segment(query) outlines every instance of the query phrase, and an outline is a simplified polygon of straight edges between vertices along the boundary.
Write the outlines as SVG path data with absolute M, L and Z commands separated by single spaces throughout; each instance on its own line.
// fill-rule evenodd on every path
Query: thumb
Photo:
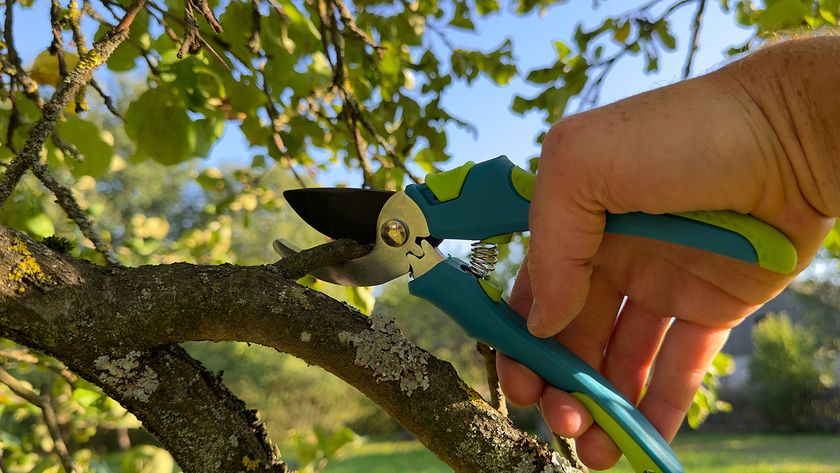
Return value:
M 577 120 L 573 118 L 554 125 L 543 143 L 541 160 L 529 216 L 531 236 L 528 252 L 528 274 L 532 286 L 533 302 L 528 319 L 529 330 L 536 336 L 545 337 L 554 335 L 565 327 L 582 309 L 589 291 L 589 280 L 592 270 L 592 259 L 600 246 L 605 222 L 604 207 L 598 203 L 596 181 L 600 173 L 587 164 L 585 145 L 579 138 Z

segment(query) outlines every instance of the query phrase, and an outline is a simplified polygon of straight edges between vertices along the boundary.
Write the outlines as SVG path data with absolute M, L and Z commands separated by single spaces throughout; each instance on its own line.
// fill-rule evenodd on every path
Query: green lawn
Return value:
M 840 435 L 788 435 L 682 434 L 674 444 L 675 451 L 689 473 L 840 473 Z M 329 465 L 325 471 L 329 473 L 390 473 L 396 471 L 408 473 L 435 473 L 452 471 L 418 442 L 367 442 Z M 627 462 L 623 460 L 611 472 L 633 472 Z

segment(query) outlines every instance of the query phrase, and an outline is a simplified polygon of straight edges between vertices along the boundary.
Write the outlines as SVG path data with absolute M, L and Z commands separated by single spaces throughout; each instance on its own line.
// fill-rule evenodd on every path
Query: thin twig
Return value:
M 345 83 L 346 75 L 344 61 L 344 44 L 343 37 L 338 27 L 338 22 L 335 16 L 336 8 L 340 9 L 333 0 L 319 0 L 320 24 L 323 51 L 333 69 L 333 87 L 337 89 L 342 99 L 342 114 L 361 124 L 363 128 L 384 151 L 391 160 L 393 165 L 399 167 L 414 183 L 422 183 L 422 179 L 412 173 L 405 164 L 404 159 L 398 156 L 390 144 L 377 132 L 375 128 L 367 118 Z M 334 53 L 334 58 L 330 59 L 330 44 Z M 349 10 L 344 13 L 349 15 Z
M 683 78 L 686 79 L 690 76 L 693 62 L 699 46 L 699 34 L 703 15 L 706 4 L 706 0 L 699 0 L 697 9 L 692 21 L 691 32 L 691 38 L 687 57 L 683 72 Z
M 350 239 L 343 238 L 301 251 L 294 255 L 282 259 L 270 266 L 281 271 L 286 279 L 295 280 L 304 276 L 313 270 L 341 263 L 364 256 L 372 251 L 372 245 L 364 245 Z
M 184 12 L 184 32 L 177 54 L 178 59 L 182 58 L 187 54 L 195 54 L 200 51 L 201 43 L 197 40 L 200 36 L 199 25 L 194 13 L 192 0 L 186 0 Z
M 350 128 L 350 132 L 354 140 L 356 154 L 363 172 L 363 180 L 362 187 L 371 187 L 373 181 L 374 173 L 371 163 L 367 156 L 366 145 L 354 118 L 348 118 L 347 123 Z
M 91 79 L 90 84 L 99 94 L 103 101 L 107 109 L 115 116 L 119 118 L 125 122 L 125 119 L 120 113 L 117 109 L 115 104 L 110 96 L 104 92 L 104 91 L 95 79 Z
M 31 354 L 27 348 L 19 348 L 0 351 L 0 361 L 6 361 L 11 360 L 15 362 L 22 363 L 29 365 L 37 365 L 50 370 L 61 376 L 69 384 L 77 383 L 77 377 L 61 363 L 56 361 L 51 361 L 43 359 Z
M 61 138 L 56 129 L 51 136 L 51 140 L 56 147 L 65 155 L 69 155 L 75 160 L 79 162 L 83 161 L 84 158 L 74 145 L 66 142 Z
M 4 369 L 0 367 L 0 383 L 4 384 L 15 394 L 41 410 L 43 420 L 52 439 L 54 445 L 54 449 L 60 460 L 65 471 L 69 473 L 81 473 L 81 470 L 73 460 L 61 433 L 60 426 L 56 417 L 55 412 L 48 394 L 43 394 L 49 390 L 42 390 L 42 394 L 38 394 L 33 390 L 17 379 Z
M 602 68 L 598 73 L 594 80 L 589 83 L 581 95 L 578 110 L 581 111 L 590 106 L 596 105 L 600 96 L 600 90 L 605 78 L 618 61 L 629 51 L 631 45 L 640 43 L 642 36 L 641 32 L 636 38 L 630 41 L 626 41 L 623 47 L 610 57 L 597 61 L 590 66 L 591 71 L 597 68 Z M 666 18 L 680 8 L 690 3 L 695 2 L 699 0 L 681 0 L 669 5 L 657 19 L 651 20 L 641 14 L 649 13 L 646 11 L 662 1 L 660 0 L 653 0 L 638 8 L 618 16 L 626 21 L 633 21 L 642 22 L 650 28 L 666 20 Z M 651 30 L 647 30 L 648 34 Z
M 32 165 L 32 171 L 38 178 L 56 197 L 56 201 L 70 218 L 75 222 L 85 237 L 93 243 L 95 250 L 102 254 L 108 264 L 112 266 L 120 266 L 119 260 L 109 245 L 102 240 L 93 228 L 93 225 L 85 213 L 80 207 L 73 196 L 71 190 L 57 181 L 50 173 L 46 165 L 37 162 Z
M 80 58 L 88 51 L 85 37 L 80 24 L 81 16 L 81 12 L 79 8 L 77 0 L 70 0 L 68 6 L 68 15 L 67 20 L 70 25 L 74 43 L 75 43 L 77 52 Z M 76 113 L 80 113 L 89 110 L 89 107 L 86 98 L 85 87 L 82 87 L 75 97 L 76 109 Z
M 128 30 L 137 14 L 143 7 L 145 0 L 134 0 L 120 23 L 93 45 L 92 49 L 82 58 L 74 69 L 60 84 L 42 110 L 41 117 L 33 126 L 23 148 L 10 163 L 0 183 L 0 207 L 3 206 L 22 176 L 38 159 L 46 139 L 52 134 L 64 109 L 91 77 L 94 69 L 107 60 L 116 48 L 120 44 L 128 37 Z
M 359 28 L 351 12 L 343 0 L 330 0 L 337 9 L 346 30 L 353 34 L 352 35 L 360 40 L 365 44 L 372 47 L 377 54 L 381 57 L 384 48 L 373 40 L 368 34 Z
M 252 54 L 258 54 L 260 47 L 260 39 L 262 15 L 260 13 L 258 0 L 251 0 L 252 9 L 251 24 L 251 33 L 247 45 Z
M 220 33 L 224 30 L 221 25 L 215 16 L 215 15 L 207 0 L 195 0 L 200 11 L 205 19 L 208 23 L 213 29 L 216 33 Z
M 83 0 L 82 7 L 82 12 L 84 13 L 94 20 L 104 24 L 108 23 L 106 19 L 93 7 L 90 0 Z
M 61 6 L 58 0 L 51 0 L 50 17 L 51 28 L 53 36 L 49 49 L 51 55 L 55 55 L 57 59 L 59 67 L 59 81 L 63 81 L 67 75 L 67 69 L 64 51 L 63 43 L 61 19 Z
M 13 24 L 14 20 L 13 16 L 15 0 L 7 0 L 3 32 L 9 59 L 7 64 L 4 56 L 0 55 L 3 62 L 3 68 L 8 73 L 10 77 L 14 77 L 23 88 L 24 93 L 28 96 L 36 93 L 38 86 L 36 82 L 27 74 L 22 66 L 21 60 L 16 50 L 13 32 Z
M 477 351 L 482 355 L 484 362 L 490 396 L 490 404 L 504 416 L 508 416 L 508 411 L 504 394 L 499 383 L 499 379 L 496 367 L 496 350 L 481 341 L 477 342 Z

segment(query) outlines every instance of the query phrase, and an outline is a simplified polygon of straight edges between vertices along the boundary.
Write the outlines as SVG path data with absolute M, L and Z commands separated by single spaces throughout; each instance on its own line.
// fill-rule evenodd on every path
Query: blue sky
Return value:
M 507 87 L 500 87 L 483 78 L 468 84 L 458 80 L 443 98 L 443 105 L 454 115 L 476 126 L 478 137 L 451 124 L 447 128 L 449 139 L 448 153 L 451 159 L 443 168 L 454 167 L 468 160 L 478 161 L 505 154 L 520 165 L 539 153 L 534 137 L 547 129 L 542 116 L 534 111 L 523 116 L 512 113 L 509 108 L 516 93 L 531 97 L 537 91 L 517 76 Z M 476 32 L 448 29 L 448 37 L 457 46 L 489 50 L 498 46 L 507 38 L 513 39 L 515 60 L 523 76 L 531 69 L 551 64 L 555 58 L 553 40 L 569 41 L 578 22 L 591 26 L 599 24 L 605 15 L 628 11 L 636 2 L 614 0 L 600 2 L 600 8 L 593 10 L 591 2 L 578 0 L 550 9 L 544 17 L 537 14 L 518 16 L 510 13 L 510 8 L 476 20 Z M 601 96 L 601 103 L 607 103 L 679 80 L 688 42 L 689 23 L 695 9 L 691 5 L 674 14 L 673 32 L 677 37 L 678 50 L 660 58 L 660 72 L 645 76 L 642 57 L 631 57 L 618 63 L 605 82 Z M 740 44 L 751 35 L 750 31 L 735 26 L 733 19 L 721 10 L 718 2 L 708 2 L 700 41 L 700 47 L 694 68 L 695 74 L 714 68 L 726 59 L 724 52 L 733 45 Z M 50 38 L 48 1 L 38 0 L 33 8 L 16 8 L 15 32 L 18 49 L 26 64 L 49 45 Z M 257 150 L 249 150 L 244 138 L 235 126 L 228 126 L 223 139 L 213 149 L 207 163 L 219 164 L 227 161 L 246 162 Z M 345 181 L 355 185 L 359 178 L 340 169 L 327 175 L 323 180 L 328 184 Z M 115 82 L 103 77 L 104 71 L 98 73 L 102 83 L 113 87 Z
M 450 154 L 455 162 L 488 158 L 500 154 L 508 154 L 510 158 L 520 163 L 539 152 L 533 138 L 547 128 L 539 113 L 530 113 L 523 117 L 510 112 L 509 108 L 515 94 L 534 96 L 533 89 L 518 77 L 509 87 L 500 88 L 483 79 L 471 86 L 459 84 L 448 93 L 444 103 L 452 113 L 477 126 L 479 135 L 477 140 L 465 132 L 450 125 Z M 571 39 L 577 22 L 595 27 L 606 14 L 617 14 L 627 10 L 632 2 L 622 1 L 602 2 L 602 7 L 593 11 L 588 2 L 579 1 L 551 9 L 545 17 L 534 14 L 524 17 L 517 17 L 508 13 L 493 15 L 477 23 L 478 34 L 453 34 L 454 43 L 477 47 L 500 44 L 505 37 L 512 37 L 514 45 L 514 53 L 521 71 L 526 71 L 551 64 L 556 57 L 552 42 L 557 39 L 567 41 Z M 675 15 L 673 30 L 678 40 L 678 50 L 660 59 L 661 70 L 656 75 L 645 75 L 642 56 L 631 57 L 618 63 L 605 81 L 600 103 L 608 103 L 679 80 L 686 52 L 690 18 L 694 12 L 694 8 L 684 8 Z M 735 44 L 742 44 L 751 33 L 735 26 L 733 19 L 720 10 L 717 2 L 709 2 L 694 72 L 710 70 L 725 60 L 725 51 Z

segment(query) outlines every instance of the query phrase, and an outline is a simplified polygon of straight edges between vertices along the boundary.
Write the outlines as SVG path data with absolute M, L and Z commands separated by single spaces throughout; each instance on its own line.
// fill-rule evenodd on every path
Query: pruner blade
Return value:
M 402 192 L 388 193 L 388 198 L 379 205 L 383 192 L 354 189 L 337 192 L 333 189 L 322 192 L 316 192 L 322 189 L 311 189 L 304 193 L 297 191 L 284 193 L 291 205 L 307 223 L 311 222 L 315 228 L 333 238 L 353 238 L 352 234 L 373 234 L 374 248 L 370 253 L 362 257 L 339 264 L 314 270 L 311 274 L 324 281 L 346 286 L 368 286 L 379 285 L 408 273 L 410 269 L 407 257 L 410 253 L 421 258 L 425 253 L 419 242 L 430 237 L 428 225 L 422 212 L 413 200 Z M 283 240 L 275 240 L 274 250 L 285 257 L 300 251 L 292 244 Z M 397 238 L 387 230 L 396 227 L 404 226 L 404 234 L 397 232 L 401 237 Z M 370 218 L 370 205 L 379 206 L 376 219 Z M 346 213 L 350 209 L 356 209 L 359 213 L 356 219 Z M 343 226 L 339 222 L 351 222 Z M 364 195 L 373 192 L 377 195 Z

